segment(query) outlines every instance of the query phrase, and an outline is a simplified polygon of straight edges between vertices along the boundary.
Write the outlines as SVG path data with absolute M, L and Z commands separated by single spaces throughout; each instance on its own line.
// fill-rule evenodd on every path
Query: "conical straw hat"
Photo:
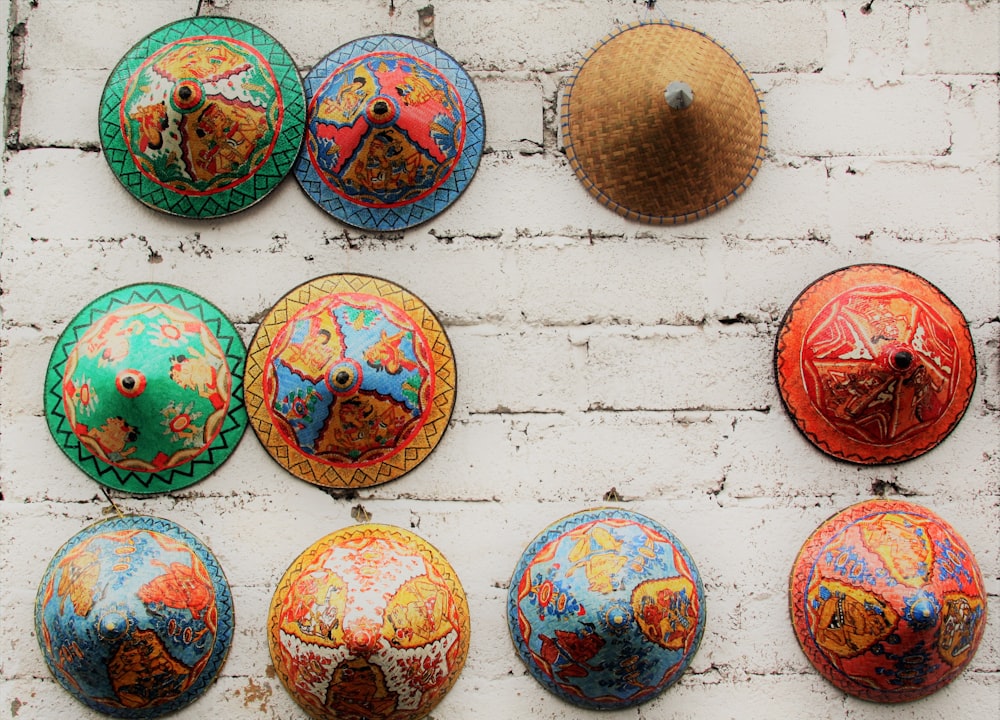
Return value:
M 137 200 L 161 212 L 192 218 L 213 218 L 239 212 L 267 196 L 287 175 L 301 146 L 305 121 L 305 96 L 297 67 L 287 52 L 272 36 L 252 24 L 231 18 L 200 16 L 174 22 L 155 31 L 134 45 L 114 68 L 107 81 L 100 103 L 99 134 L 105 158 L 118 180 Z
M 752 79 L 730 52 L 704 33 L 673 22 L 657 21 L 623 26 L 596 45 L 579 64 L 564 95 L 561 108 L 563 141 L 569 162 L 592 196 L 626 218 L 656 224 L 675 224 L 698 219 L 728 204 L 744 191 L 754 179 L 764 157 L 768 125 L 760 94 Z
M 971 662 L 982 639 L 987 622 L 987 596 L 982 573 L 971 548 L 953 527 L 931 510 L 905 501 L 877 498 L 851 505 L 822 523 L 804 543 L 792 567 L 789 582 L 789 606 L 792 625 L 800 647 L 821 676 L 846 693 L 870 702 L 901 703 L 929 696 L 952 682 Z
M 337 220 L 362 229 L 398 232 L 436 217 L 460 197 L 475 175 L 485 144 L 484 108 L 472 78 L 456 60 L 436 47 L 416 39 L 398 35 L 376 35 L 348 42 L 321 60 L 306 76 L 307 115 L 305 140 L 295 167 L 296 178 L 309 197 Z
M 394 283 L 366 275 L 334 274 L 308 281 L 285 294 L 263 319 L 251 343 L 246 368 L 247 405 L 253 430 L 271 456 L 294 476 L 320 486 L 338 488 L 369 487 L 398 478 L 428 458 L 446 430 L 455 404 L 456 379 L 454 353 L 440 321 L 418 297 Z

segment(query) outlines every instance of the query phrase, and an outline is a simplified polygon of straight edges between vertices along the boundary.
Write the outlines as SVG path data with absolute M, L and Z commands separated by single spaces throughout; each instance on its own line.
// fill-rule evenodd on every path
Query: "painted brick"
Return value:
M 109 0 L 64 0 L 52 3 L 29 3 L 24 0 L 17 0 L 17 19 L 27 24 L 28 28 L 25 67 L 33 70 L 63 70 L 67 68 L 102 69 L 108 74 L 127 51 L 144 37 L 164 25 L 192 15 L 194 6 L 186 0 L 147 0 L 129 5 Z M 99 28 L 98 32 L 81 32 L 82 28 Z
M 486 118 L 486 143 L 487 150 L 528 153 L 541 152 L 543 141 L 543 101 L 541 84 L 528 77 L 519 77 L 506 74 L 499 76 L 490 74 L 473 78 L 483 103 L 483 111 Z
M 834 228 L 834 237 L 863 235 L 872 230 L 890 230 L 901 238 L 931 239 L 952 238 L 988 238 L 994 236 L 1000 220 L 1000 208 L 994 201 L 1000 192 L 1000 176 L 995 163 L 982 163 L 969 167 L 957 166 L 946 160 L 926 162 L 853 160 L 831 162 L 830 171 L 832 179 L 831 202 L 834 215 L 840 220 Z
M 956 2 L 928 3 L 925 9 L 929 30 L 927 34 L 927 66 L 924 71 L 954 74 L 996 74 L 1000 69 L 1000 7 L 996 3 Z

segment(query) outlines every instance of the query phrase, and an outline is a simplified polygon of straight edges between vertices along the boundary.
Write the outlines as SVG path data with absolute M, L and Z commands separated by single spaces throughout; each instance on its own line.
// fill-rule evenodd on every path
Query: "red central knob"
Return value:
M 197 81 L 188 79 L 180 82 L 174 87 L 172 100 L 175 107 L 182 112 L 187 112 L 192 110 L 199 106 L 203 100 L 204 94 L 202 87 Z
M 397 112 L 397 106 L 391 99 L 383 96 L 377 96 L 368 103 L 366 110 L 366 114 L 370 122 L 377 125 L 383 125 L 391 122 L 395 119 Z

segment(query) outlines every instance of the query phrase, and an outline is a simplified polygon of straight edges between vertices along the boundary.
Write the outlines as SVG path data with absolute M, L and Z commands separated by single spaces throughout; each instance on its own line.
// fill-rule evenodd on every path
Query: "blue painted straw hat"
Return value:
M 567 701 L 585 708 L 614 710 L 631 707 L 653 699 L 679 679 L 698 649 L 705 625 L 704 592 L 696 566 L 681 543 L 664 526 L 638 513 L 616 508 L 600 508 L 573 514 L 547 527 L 525 549 L 513 575 L 508 593 L 508 622 L 515 649 L 531 674 L 549 691 Z
M 473 179 L 483 151 L 485 135 L 483 108 L 477 89 L 467 72 L 450 56 L 433 46 L 413 38 L 395 35 L 377 35 L 346 43 L 319 62 L 306 76 L 307 124 L 304 144 L 294 169 L 297 179 L 309 197 L 339 221 L 358 228 L 385 231 L 406 229 L 435 217 L 457 199 Z
M 35 629 L 41 651 L 52 675 L 66 691 L 93 710 L 119 718 L 155 718 L 179 710 L 199 698 L 216 678 L 228 654 L 234 631 L 234 611 L 229 585 L 214 555 L 202 542 L 174 522 L 149 516 L 126 515 L 95 523 L 71 538 L 53 557 L 41 581 L 35 605 Z

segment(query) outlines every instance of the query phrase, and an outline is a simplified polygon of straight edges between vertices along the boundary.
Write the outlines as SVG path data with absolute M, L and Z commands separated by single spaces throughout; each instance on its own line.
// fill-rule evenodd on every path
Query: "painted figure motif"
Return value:
M 257 172 L 270 155 L 281 129 L 283 114 L 280 89 L 271 66 L 257 49 L 229 37 L 188 37 L 153 53 L 130 77 L 121 101 L 122 124 L 126 141 L 136 166 L 151 180 L 181 194 L 212 193 L 242 183 Z
M 169 521 L 145 516 L 124 516 L 95 523 L 69 540 L 53 558 L 40 585 L 36 602 L 35 625 L 42 653 L 55 679 L 71 694 L 92 709 L 108 715 L 125 718 L 156 718 L 179 709 L 196 700 L 214 680 L 227 654 L 233 631 L 233 607 L 228 585 L 213 556 L 196 538 Z
M 401 310 L 374 296 L 348 294 L 329 296 L 307 306 L 294 316 L 272 343 L 264 385 L 269 389 L 271 417 L 287 432 L 287 440 L 318 461 L 334 464 L 370 463 L 397 453 L 421 427 L 428 413 L 428 394 L 433 384 L 434 369 L 426 340 L 421 330 Z
M 311 101 L 307 143 L 313 165 L 325 183 L 336 192 L 352 200 L 377 206 L 386 206 L 413 201 L 435 190 L 450 174 L 462 151 L 462 101 L 456 89 L 440 71 L 418 58 L 396 53 L 374 53 L 339 68 L 325 80 Z

